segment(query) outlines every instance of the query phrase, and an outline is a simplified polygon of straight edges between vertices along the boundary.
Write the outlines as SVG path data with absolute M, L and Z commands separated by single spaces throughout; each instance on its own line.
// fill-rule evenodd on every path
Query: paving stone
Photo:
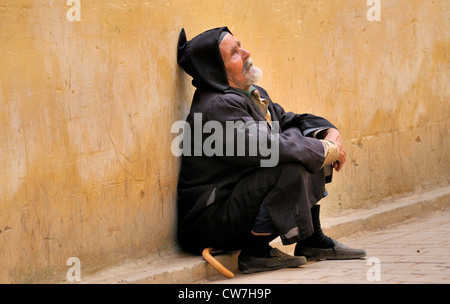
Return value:
M 258 274 L 244 275 L 237 273 L 234 280 L 223 280 L 223 277 L 215 277 L 202 281 L 202 283 L 222 283 L 250 284 L 254 283 L 277 284 L 374 284 L 378 283 L 393 284 L 450 284 L 450 211 L 431 212 L 426 216 L 402 223 L 389 226 L 381 230 L 360 232 L 339 240 L 350 246 L 366 249 L 367 255 L 366 259 L 338 261 L 325 261 L 311 262 L 299 268 L 291 269 L 286 269 Z M 370 270 L 375 264 L 367 263 L 372 256 L 379 260 L 380 281 L 370 281 L 371 278 L 377 279 Z

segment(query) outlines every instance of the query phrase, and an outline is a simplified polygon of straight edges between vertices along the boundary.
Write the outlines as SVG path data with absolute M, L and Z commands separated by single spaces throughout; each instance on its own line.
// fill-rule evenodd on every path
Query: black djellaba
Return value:
M 324 197 L 326 178 L 324 167 L 325 149 L 321 141 L 311 136 L 315 131 L 336 127 L 326 119 L 310 114 L 295 114 L 284 110 L 278 103 L 274 103 L 264 88 L 254 85 L 251 89 L 256 89 L 262 98 L 268 101 L 272 124 L 266 123 L 266 119 L 249 94 L 229 85 L 226 71 L 219 47 L 219 42 L 224 32 L 232 34 L 227 27 L 220 27 L 205 32 L 188 41 L 184 29 L 181 31 L 178 42 L 178 64 L 193 78 L 192 83 L 196 89 L 186 121 L 189 127 L 184 130 L 188 138 L 194 138 L 195 127 L 203 128 L 208 122 L 219 122 L 223 127 L 222 142 L 220 143 L 224 152 L 213 155 L 205 155 L 204 151 L 182 155 L 178 187 L 178 240 L 184 250 L 197 253 L 207 247 L 223 250 L 237 250 L 244 249 L 252 243 L 251 230 L 264 205 L 263 211 L 267 214 L 275 231 L 266 242 L 279 235 L 284 245 L 302 242 L 315 233 L 323 237 L 319 224 L 315 224 L 313 206 Z M 271 157 L 260 152 L 250 153 L 250 145 L 259 145 L 260 140 L 277 145 L 277 165 L 262 167 L 260 162 Z M 203 134 L 201 142 L 183 142 L 183 148 L 198 152 L 209 134 Z M 239 153 L 236 139 L 245 137 L 247 145 L 243 153 Z M 226 128 L 228 122 L 243 122 L 245 127 L 230 130 Z M 258 131 L 252 134 L 251 129 Z M 224 153 L 231 150 L 235 153 Z

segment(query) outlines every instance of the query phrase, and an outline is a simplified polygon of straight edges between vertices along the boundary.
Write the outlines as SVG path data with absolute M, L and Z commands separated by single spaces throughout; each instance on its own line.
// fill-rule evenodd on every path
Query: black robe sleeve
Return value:
M 274 134 L 267 123 L 256 120 L 255 117 L 250 114 L 248 102 L 253 102 L 233 94 L 218 96 L 209 106 L 206 112 L 206 119 L 219 122 L 226 131 L 226 123 L 240 121 L 244 123 L 246 127 L 233 129 L 234 134 L 224 134 L 223 139 L 224 152 L 229 145 L 233 145 L 233 156 L 227 156 L 225 152 L 221 159 L 234 165 L 247 166 L 259 166 L 262 160 L 269 158 L 259 153 L 260 151 L 255 155 L 249 154 L 249 147 L 259 147 L 261 139 L 277 145 L 277 149 L 271 150 L 277 154 L 277 163 L 292 162 L 298 162 L 302 164 L 309 173 L 314 173 L 319 171 L 323 165 L 324 157 L 324 149 L 322 143 L 316 139 L 304 136 L 301 130 L 307 128 L 312 124 L 308 124 L 305 116 L 297 116 L 286 113 L 278 105 L 277 109 L 279 113 L 271 116 L 275 118 L 271 125 L 280 120 L 280 131 Z M 246 144 L 244 155 L 239 155 L 235 139 L 245 136 Z M 235 141 L 230 141 L 231 137 Z
M 309 114 L 296 114 L 291 112 L 287 112 L 278 104 L 272 102 L 267 92 L 261 87 L 257 87 L 258 91 L 260 91 L 262 97 L 268 100 L 272 106 L 271 110 L 273 118 L 278 119 L 282 130 L 294 127 L 300 130 L 304 136 L 306 136 L 317 130 L 324 129 L 333 128 L 337 129 L 333 124 L 326 119 L 315 115 Z

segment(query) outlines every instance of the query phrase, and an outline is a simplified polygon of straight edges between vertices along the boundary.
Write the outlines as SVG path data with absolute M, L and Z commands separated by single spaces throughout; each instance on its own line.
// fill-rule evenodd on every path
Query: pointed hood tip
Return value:
M 210 90 L 218 91 L 222 92 L 230 87 L 228 81 L 225 68 L 219 47 L 219 41 L 223 32 L 227 32 L 231 34 L 230 30 L 225 26 L 208 30 L 196 36 L 188 42 L 186 36 L 185 29 L 182 28 L 179 35 L 178 44 L 177 61 L 186 73 L 193 77 L 192 83 L 195 87 Z
M 187 40 L 184 28 L 182 28 L 180 33 L 179 36 L 177 46 L 178 49 L 177 54 L 177 60 L 178 64 L 180 64 L 183 58 L 183 55 L 185 51 Z

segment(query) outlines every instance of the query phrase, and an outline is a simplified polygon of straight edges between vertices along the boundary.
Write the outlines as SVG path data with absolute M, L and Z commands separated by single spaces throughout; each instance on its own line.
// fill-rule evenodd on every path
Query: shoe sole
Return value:
M 307 261 L 330 260 L 339 260 L 360 259 L 366 257 L 366 252 L 361 250 L 345 250 L 321 249 L 306 247 L 298 250 L 296 254 L 306 257 Z
M 296 260 L 294 260 L 287 262 L 287 261 L 282 264 L 276 265 L 277 266 L 265 267 L 252 267 L 242 262 L 239 261 L 239 268 L 238 266 L 239 271 L 243 274 L 248 274 L 261 272 L 279 270 L 279 269 L 288 268 L 295 268 L 303 265 L 307 263 L 307 258 L 298 256 Z

